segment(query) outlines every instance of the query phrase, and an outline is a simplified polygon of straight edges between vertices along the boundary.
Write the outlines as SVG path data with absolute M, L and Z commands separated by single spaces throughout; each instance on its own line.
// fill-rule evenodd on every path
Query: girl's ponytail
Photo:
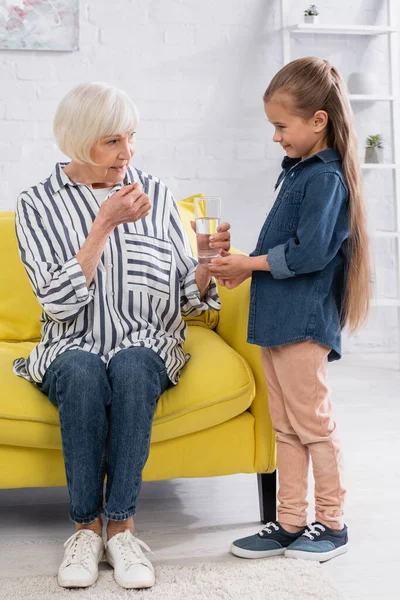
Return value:
M 328 114 L 331 122 L 331 138 L 333 146 L 337 149 L 342 159 L 342 166 L 345 179 L 349 189 L 349 214 L 350 226 L 349 255 L 347 283 L 343 307 L 343 321 L 348 324 L 350 333 L 354 333 L 364 322 L 368 314 L 370 293 L 370 275 L 369 246 L 365 205 L 363 200 L 362 183 L 362 176 L 359 164 L 356 132 L 353 127 L 352 113 L 343 79 L 335 68 L 331 67 L 335 98 L 331 100 L 335 108 L 329 108 Z

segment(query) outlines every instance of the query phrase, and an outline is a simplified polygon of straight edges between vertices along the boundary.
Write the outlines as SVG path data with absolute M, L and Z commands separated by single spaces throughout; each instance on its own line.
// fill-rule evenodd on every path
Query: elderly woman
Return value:
M 155 580 L 153 567 L 141 550 L 148 547 L 133 535 L 135 514 L 144 466 L 148 456 L 152 421 L 157 401 L 169 384 L 178 384 L 179 374 L 187 359 L 184 352 L 185 324 L 181 315 L 200 314 L 208 308 L 219 309 L 220 305 L 215 282 L 206 268 L 197 264 L 191 253 L 173 196 L 160 180 L 128 166 L 135 149 L 136 109 L 126 93 L 104 84 L 94 83 L 77 86 L 61 101 L 55 117 L 54 130 L 59 147 L 72 161 L 57 164 L 50 177 L 19 195 L 16 212 L 16 224 L 20 253 L 35 294 L 43 309 L 41 339 L 28 358 L 15 360 L 14 373 L 36 384 L 59 410 L 63 452 L 70 503 L 70 517 L 78 530 L 65 543 L 65 555 L 58 572 L 58 584 L 63 587 L 88 587 L 98 578 L 98 564 L 105 551 L 107 560 L 114 568 L 115 579 L 124 588 L 152 587 Z M 223 224 L 215 237 L 214 246 L 223 251 L 229 249 L 229 224 Z M 107 519 L 107 544 L 106 551 L 102 538 L 102 515 Z M 103 499 L 105 475 L 108 479 Z

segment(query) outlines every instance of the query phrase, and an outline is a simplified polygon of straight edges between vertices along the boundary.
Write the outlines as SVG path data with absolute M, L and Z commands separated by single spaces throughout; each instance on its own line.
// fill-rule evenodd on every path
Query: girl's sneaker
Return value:
M 289 546 L 285 552 L 285 557 L 294 558 L 324 562 L 348 551 L 348 532 L 346 524 L 341 531 L 334 530 L 318 522 L 314 522 L 306 528 L 306 532 Z
M 277 521 L 267 523 L 265 527 L 258 533 L 254 535 L 239 539 L 233 542 L 230 549 L 232 554 L 244 558 L 261 558 L 275 556 L 284 554 L 287 547 L 289 546 L 302 535 L 305 529 L 303 529 L 296 533 L 290 533 L 283 529 Z

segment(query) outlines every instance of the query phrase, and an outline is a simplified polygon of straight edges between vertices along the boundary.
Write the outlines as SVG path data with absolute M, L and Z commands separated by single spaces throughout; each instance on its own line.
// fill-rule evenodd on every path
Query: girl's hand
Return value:
M 248 278 L 251 277 L 251 272 L 248 272 L 239 277 L 227 279 L 218 279 L 218 283 L 223 286 L 224 286 L 228 289 L 233 289 L 239 286 L 244 281 Z
M 245 279 L 251 275 L 252 268 L 251 267 L 251 258 L 243 255 L 229 255 L 223 256 L 211 260 L 211 264 L 208 266 L 208 270 L 220 280 L 230 280 L 244 277 L 240 283 Z
M 205 295 L 210 282 L 213 275 L 210 270 L 210 264 L 202 265 L 198 264 L 196 268 L 195 275 L 196 282 L 200 291 L 202 300 Z M 228 252 L 220 248 L 220 253 L 221 257 L 230 256 L 229 252 Z M 221 285 L 226 285 L 220 281 Z

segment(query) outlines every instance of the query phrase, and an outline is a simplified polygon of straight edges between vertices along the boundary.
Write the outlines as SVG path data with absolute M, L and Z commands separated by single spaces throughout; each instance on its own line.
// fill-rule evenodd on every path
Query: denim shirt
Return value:
M 267 255 L 271 271 L 253 271 L 248 330 L 248 342 L 266 347 L 278 346 L 310 339 L 332 348 L 328 358 L 331 362 L 341 357 L 341 333 L 342 325 L 340 316 L 347 271 L 347 250 L 349 233 L 348 188 L 343 175 L 340 156 L 335 149 L 329 148 L 304 160 L 285 157 L 282 163 L 282 170 L 275 187 L 278 192 L 275 202 L 264 223 L 255 250 L 250 256 Z

